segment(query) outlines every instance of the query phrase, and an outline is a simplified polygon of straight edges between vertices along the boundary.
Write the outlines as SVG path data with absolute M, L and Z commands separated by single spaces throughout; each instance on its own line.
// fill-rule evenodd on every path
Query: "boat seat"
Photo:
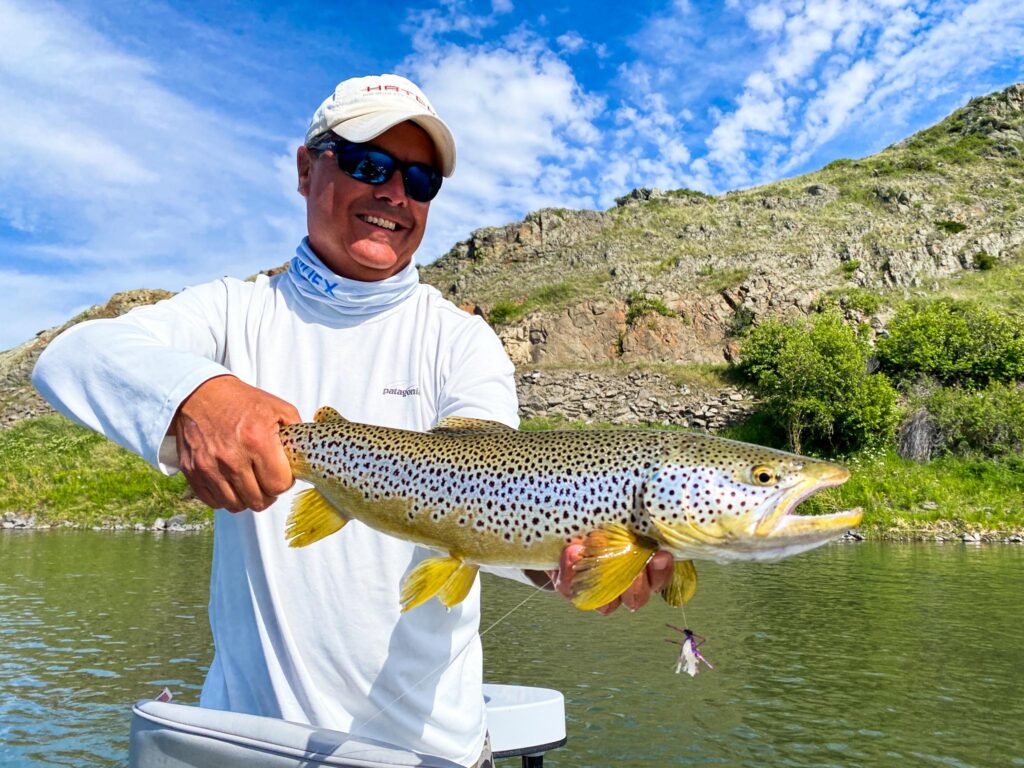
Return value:
M 253 715 L 221 711 L 146 699 L 134 705 L 130 737 L 129 768 L 318 768 L 322 766 L 343 766 L 353 768 L 393 768 L 403 766 L 420 766 L 424 768 L 459 768 L 456 764 L 440 758 L 422 755 L 369 739 L 358 738 L 344 732 Z M 541 766 L 543 752 L 565 744 L 564 700 L 561 693 L 547 689 L 485 683 L 484 694 L 494 757 L 522 756 L 523 766 Z

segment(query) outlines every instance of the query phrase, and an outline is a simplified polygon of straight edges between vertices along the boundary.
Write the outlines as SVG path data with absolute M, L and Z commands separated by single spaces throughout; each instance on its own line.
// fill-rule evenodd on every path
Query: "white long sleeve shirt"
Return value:
M 159 453 L 162 440 L 180 403 L 202 382 L 226 372 L 294 404 L 305 421 L 321 406 L 330 405 L 353 421 L 424 431 L 451 414 L 518 424 L 513 368 L 496 337 L 482 320 L 458 310 L 431 287 L 419 284 L 406 300 L 379 313 L 353 315 L 303 296 L 286 274 L 249 282 L 226 279 L 188 289 L 172 298 L 116 318 L 77 324 L 51 343 L 38 362 L 33 381 L 48 400 L 73 419 L 104 434 L 169 473 L 175 459 Z M 485 731 L 479 635 L 479 581 L 465 601 L 448 612 L 436 599 L 401 615 L 398 589 L 405 574 L 430 552 L 353 522 L 338 533 L 301 550 L 287 547 L 283 529 L 297 485 L 263 513 L 216 511 L 209 615 L 216 652 L 201 694 L 201 706 L 275 717 L 342 730 L 469 766 L 479 757 Z

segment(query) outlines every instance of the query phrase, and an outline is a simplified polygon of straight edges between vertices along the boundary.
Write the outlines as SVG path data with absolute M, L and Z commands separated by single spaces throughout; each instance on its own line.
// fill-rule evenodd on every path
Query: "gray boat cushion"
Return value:
M 372 740 L 354 737 L 344 732 L 251 715 L 147 700 L 138 702 L 133 708 L 130 738 L 129 768 L 319 768 L 323 766 L 345 766 L 353 768 L 391 768 L 397 766 L 420 766 L 424 768 L 460 768 L 456 763 L 403 750 Z

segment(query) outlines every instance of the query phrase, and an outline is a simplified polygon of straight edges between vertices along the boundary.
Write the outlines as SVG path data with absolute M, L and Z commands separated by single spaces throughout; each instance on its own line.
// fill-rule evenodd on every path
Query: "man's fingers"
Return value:
M 651 592 L 651 586 L 648 580 L 645 568 L 634 580 L 632 583 L 620 597 L 621 602 L 631 611 L 635 611 L 642 607 L 648 602 Z
M 659 551 L 654 554 L 646 566 L 622 595 L 596 610 L 604 616 L 613 612 L 622 604 L 633 612 L 648 604 L 652 593 L 661 591 L 669 584 L 674 572 L 674 560 L 670 552 Z M 555 583 L 556 590 L 569 599 L 573 597 L 572 587 L 575 565 L 583 557 L 583 545 L 575 541 L 564 548 L 561 555 L 558 573 Z
M 646 566 L 646 576 L 652 592 L 660 592 L 666 588 L 670 582 L 674 574 L 674 559 L 670 552 L 663 551 L 657 551 Z
M 262 494 L 271 498 L 275 498 L 289 489 L 294 484 L 294 478 L 285 453 L 278 440 L 275 446 L 268 446 L 265 450 L 254 452 L 252 458 L 252 469 Z
M 577 543 L 573 543 L 566 546 L 563 550 L 561 555 L 558 573 L 554 586 L 557 591 L 565 597 L 571 599 L 572 597 L 572 583 L 575 563 L 582 559 L 583 548 L 582 544 Z
M 296 408 L 292 404 L 285 401 L 280 401 L 282 404 L 282 412 L 278 422 L 282 425 L 287 425 L 300 423 L 302 420 L 300 415 Z

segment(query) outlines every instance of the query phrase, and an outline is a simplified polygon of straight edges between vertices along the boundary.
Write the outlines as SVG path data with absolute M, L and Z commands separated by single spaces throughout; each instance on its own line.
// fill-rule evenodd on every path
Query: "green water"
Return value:
M 487 678 L 492 681 L 555 687 L 566 695 L 569 743 L 544 761 L 549 766 L 1024 766 L 1024 546 L 898 545 L 836 545 L 774 565 L 700 566 L 701 585 L 684 622 L 708 639 L 702 650 L 715 667 L 693 679 L 673 673 L 675 653 L 665 623 L 684 624 L 682 615 L 658 602 L 633 615 L 621 611 L 609 618 L 580 613 L 547 594 L 536 596 L 484 635 Z M 205 612 L 211 538 L 206 535 L 172 535 L 4 531 L 0 533 L 0 766 L 119 766 L 125 763 L 130 703 L 169 686 L 181 703 L 195 703 L 211 650 Z M 485 629 L 530 593 L 521 585 L 490 578 L 484 582 Z

